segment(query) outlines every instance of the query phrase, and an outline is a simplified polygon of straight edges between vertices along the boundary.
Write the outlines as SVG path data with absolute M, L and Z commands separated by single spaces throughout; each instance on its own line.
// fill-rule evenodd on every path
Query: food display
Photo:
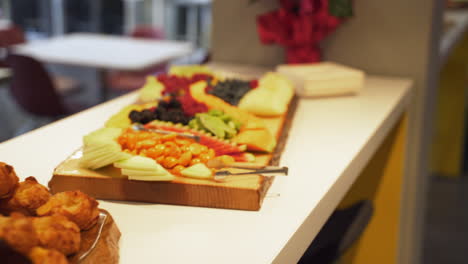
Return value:
M 71 263 L 95 263 L 96 259 L 104 258 L 108 260 L 99 263 L 118 263 L 118 241 L 120 237 L 120 232 L 107 212 L 98 208 L 98 201 L 80 191 L 69 191 L 57 193 L 52 195 L 46 187 L 38 183 L 34 177 L 29 177 L 20 182 L 12 166 L 0 161 L 0 186 L 10 191 L 0 199 L 0 258 L 3 263 L 50 263 L 54 264 Z
M 241 163 L 263 166 L 271 164 L 273 159 L 280 156 L 294 109 L 294 90 L 291 82 L 280 74 L 269 72 L 253 80 L 227 78 L 204 66 L 177 66 L 171 68 L 168 74 L 148 77 L 147 82 L 138 92 L 138 100 L 112 115 L 103 127 L 83 136 L 83 148 L 74 153 L 57 167 L 49 186 L 54 193 L 77 187 L 100 199 L 108 199 L 254 210 L 258 210 L 272 179 L 258 174 L 224 177 L 222 182 L 215 177 L 218 172 L 225 170 L 240 170 L 231 168 L 230 164 Z M 221 168 L 210 166 L 210 161 L 220 161 L 227 166 Z

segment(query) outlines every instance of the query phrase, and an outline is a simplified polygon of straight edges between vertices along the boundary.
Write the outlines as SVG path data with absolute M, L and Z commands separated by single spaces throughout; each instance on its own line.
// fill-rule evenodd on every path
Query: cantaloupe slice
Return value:
M 242 131 L 231 140 L 239 144 L 243 144 L 247 145 L 247 149 L 252 151 L 256 151 L 271 152 L 273 151 L 276 145 L 276 140 L 270 132 L 266 129 L 257 129 L 253 130 L 246 130 Z

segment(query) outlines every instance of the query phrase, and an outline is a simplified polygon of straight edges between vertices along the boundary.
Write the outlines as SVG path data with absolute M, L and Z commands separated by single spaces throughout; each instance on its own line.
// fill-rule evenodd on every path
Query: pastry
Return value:
M 16 188 L 19 181 L 19 180 L 12 166 L 9 165 L 2 162 L 0 162 L 0 199 L 2 199 L 10 197 L 13 193 L 13 192 Z
M 98 203 L 94 198 L 92 198 L 80 191 L 67 191 L 65 192 L 57 193 L 51 197 L 47 203 L 37 209 L 37 215 L 42 216 L 58 214 L 66 217 L 78 225 L 81 230 L 86 230 L 92 227 L 97 221 L 99 216 Z
M 7 199 L 0 200 L 0 211 L 7 214 L 13 212 L 13 211 L 20 212 L 26 215 L 35 215 L 35 210 L 48 201 L 51 195 L 48 189 L 44 186 L 38 183 L 34 177 L 28 177 L 24 181 L 19 183 L 17 187 L 14 191 L 12 196 Z

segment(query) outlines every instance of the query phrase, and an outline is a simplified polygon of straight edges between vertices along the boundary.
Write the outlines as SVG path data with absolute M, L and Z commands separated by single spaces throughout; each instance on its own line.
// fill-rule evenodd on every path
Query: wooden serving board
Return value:
M 77 150 L 55 169 L 53 177 L 49 183 L 49 187 L 52 193 L 78 189 L 98 199 L 132 201 L 167 204 L 185 205 L 218 208 L 249 210 L 259 210 L 266 193 L 272 182 L 274 177 L 265 177 L 260 175 L 234 176 L 228 177 L 222 182 L 216 182 L 212 180 L 206 180 L 178 177 L 172 182 L 138 181 L 131 181 L 120 174 L 120 170 L 110 166 L 105 167 L 98 170 L 91 170 L 80 168 L 79 161 L 82 154 L 81 150 Z M 266 125 L 276 137 L 278 142 L 274 152 L 270 154 L 256 154 L 256 163 L 278 165 L 279 159 L 284 147 L 298 100 L 295 96 L 291 101 L 287 113 L 280 117 L 263 119 Z

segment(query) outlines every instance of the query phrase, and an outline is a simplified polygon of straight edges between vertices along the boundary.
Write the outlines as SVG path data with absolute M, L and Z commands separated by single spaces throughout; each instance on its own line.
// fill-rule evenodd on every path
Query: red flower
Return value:
M 318 47 L 318 43 L 335 30 L 341 22 L 339 18 L 332 16 L 329 12 L 328 0 L 302 0 L 298 1 L 290 0 L 280 0 L 281 7 L 277 10 L 263 14 L 257 17 L 257 29 L 261 43 L 272 44 L 276 43 L 285 47 L 287 63 L 295 63 L 316 62 L 320 61 L 320 51 Z

